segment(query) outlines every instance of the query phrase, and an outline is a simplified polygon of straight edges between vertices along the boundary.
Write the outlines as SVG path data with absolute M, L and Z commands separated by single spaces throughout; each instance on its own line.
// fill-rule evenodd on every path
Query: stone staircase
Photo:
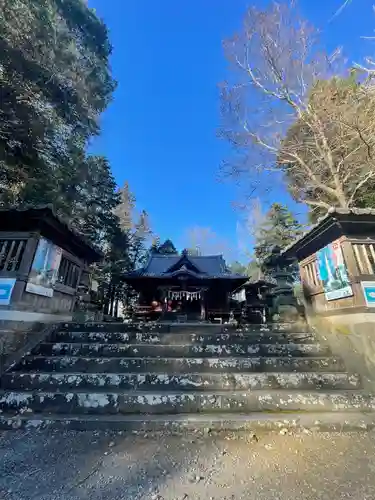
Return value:
M 373 428 L 374 397 L 362 391 L 359 375 L 346 373 L 342 360 L 332 355 L 327 346 L 319 344 L 308 329 L 286 324 L 247 327 L 240 331 L 218 325 L 110 324 L 65 324 L 2 376 L 0 399 L 0 429 L 52 426 L 79 429 L 155 430 L 179 431 L 185 429 L 237 429 L 311 428 L 331 430 Z

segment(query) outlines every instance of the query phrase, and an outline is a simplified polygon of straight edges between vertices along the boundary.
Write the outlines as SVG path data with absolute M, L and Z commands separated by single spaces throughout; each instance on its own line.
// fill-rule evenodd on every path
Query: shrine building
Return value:
M 148 261 L 144 267 L 124 276 L 124 280 L 139 293 L 138 311 L 146 315 L 151 312 L 158 316 L 172 321 L 180 316 L 189 321 L 220 319 L 224 320 L 230 313 L 230 298 L 233 291 L 246 282 L 248 277 L 230 272 L 222 255 L 206 256 L 190 256 L 185 250 L 181 255 L 177 254 L 167 255 L 151 254 Z

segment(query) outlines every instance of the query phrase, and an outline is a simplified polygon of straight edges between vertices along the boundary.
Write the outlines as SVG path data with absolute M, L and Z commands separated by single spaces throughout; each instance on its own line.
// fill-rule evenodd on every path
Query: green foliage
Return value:
M 86 167 L 85 149 L 88 139 L 99 132 L 98 118 L 110 101 L 115 85 L 110 73 L 108 61 L 111 50 L 105 26 L 81 0 L 0 0 L 0 83 L 2 91 L 0 122 L 0 204 L 5 205 L 53 203 L 59 213 L 71 218 L 75 208 L 73 201 L 79 196 L 80 183 L 88 183 L 83 177 Z
M 129 286 L 124 283 L 123 277 L 125 273 L 131 272 L 143 266 L 147 258 L 148 254 L 147 249 L 149 236 L 152 236 L 147 212 L 143 210 L 139 213 L 136 212 L 136 200 L 134 195 L 131 191 L 128 182 L 116 193 L 117 198 L 114 208 L 111 213 L 110 220 L 114 219 L 114 222 L 111 239 L 107 248 L 106 256 L 101 275 L 102 283 L 101 289 L 104 306 L 104 311 L 108 314 L 113 314 L 114 310 L 114 305 L 118 300 L 128 304 L 134 295 L 134 290 Z
M 154 240 L 150 248 L 150 253 L 156 254 L 167 255 L 173 255 L 178 254 L 178 252 L 172 241 L 169 239 L 165 240 L 164 243 L 160 244 L 159 240 L 157 239 L 155 240 Z
M 247 275 L 247 267 L 243 264 L 238 261 L 235 261 L 228 266 L 228 267 L 230 271 L 234 274 L 239 274 L 245 276 Z
M 246 273 L 245 274 L 249 276 L 249 278 L 253 279 L 254 280 L 258 279 L 261 273 L 261 269 L 259 264 L 256 259 L 252 259 L 248 264 L 246 269 Z
M 256 236 L 256 243 L 254 248 L 256 258 L 261 265 L 264 263 L 265 259 L 271 255 L 272 251 L 275 247 L 284 248 L 290 243 L 294 241 L 302 232 L 302 226 L 298 222 L 290 211 L 284 206 L 278 203 L 274 203 L 270 208 L 266 215 L 266 219 L 262 226 L 260 227 Z
M 70 201 L 73 214 L 72 223 L 86 239 L 103 249 L 110 242 L 111 242 L 119 230 L 119 222 L 117 216 L 113 213 L 120 201 L 119 195 L 116 191 L 116 184 L 112 174 L 108 160 L 101 156 L 88 156 L 83 163 L 81 167 L 82 178 L 80 182 L 73 191 L 74 195 Z
M 157 253 L 165 255 L 172 254 L 177 254 L 178 252 L 172 241 L 170 239 L 166 239 L 164 243 L 159 246 L 157 250 Z

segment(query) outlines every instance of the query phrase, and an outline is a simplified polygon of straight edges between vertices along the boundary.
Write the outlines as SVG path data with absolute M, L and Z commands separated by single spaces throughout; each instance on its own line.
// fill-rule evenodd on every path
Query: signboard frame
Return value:
M 368 307 L 375 307 L 375 281 L 362 281 L 361 284 L 362 289 L 367 308 Z
M 10 304 L 11 298 L 16 281 L 16 278 L 0 278 L 0 306 L 6 306 Z
M 331 243 L 320 250 L 316 253 L 318 274 L 323 286 L 326 300 L 329 301 L 353 296 L 353 290 L 349 279 L 340 241 L 336 240 Z
M 28 282 L 26 286 L 26 291 L 35 294 L 47 297 L 53 297 L 53 288 L 57 280 L 62 256 L 62 249 L 48 240 L 42 237 L 39 240 L 29 275 Z

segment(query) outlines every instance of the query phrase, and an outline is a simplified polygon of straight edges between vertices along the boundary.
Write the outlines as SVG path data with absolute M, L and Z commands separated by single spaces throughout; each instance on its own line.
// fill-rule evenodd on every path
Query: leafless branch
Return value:
M 309 206 L 325 209 L 333 205 L 344 207 L 355 204 L 358 196 L 374 179 L 375 164 L 373 151 L 375 147 L 375 61 L 368 59 L 369 68 L 361 68 L 370 75 L 365 83 L 358 85 L 353 75 L 346 76 L 342 69 L 346 67 L 339 48 L 330 56 L 320 49 L 318 32 L 298 14 L 298 9 L 292 8 L 290 2 L 280 3 L 273 2 L 269 8 L 262 10 L 253 7 L 248 10 L 241 30 L 223 45 L 232 69 L 231 78 L 222 87 L 222 136 L 229 140 L 241 161 L 241 167 L 234 163 L 232 172 L 236 172 L 237 178 L 253 180 L 247 184 L 254 186 L 256 178 L 265 178 L 264 173 L 274 175 L 276 171 L 283 174 L 288 188 L 297 201 L 306 202 Z M 338 16 L 351 0 L 347 0 L 334 15 Z

